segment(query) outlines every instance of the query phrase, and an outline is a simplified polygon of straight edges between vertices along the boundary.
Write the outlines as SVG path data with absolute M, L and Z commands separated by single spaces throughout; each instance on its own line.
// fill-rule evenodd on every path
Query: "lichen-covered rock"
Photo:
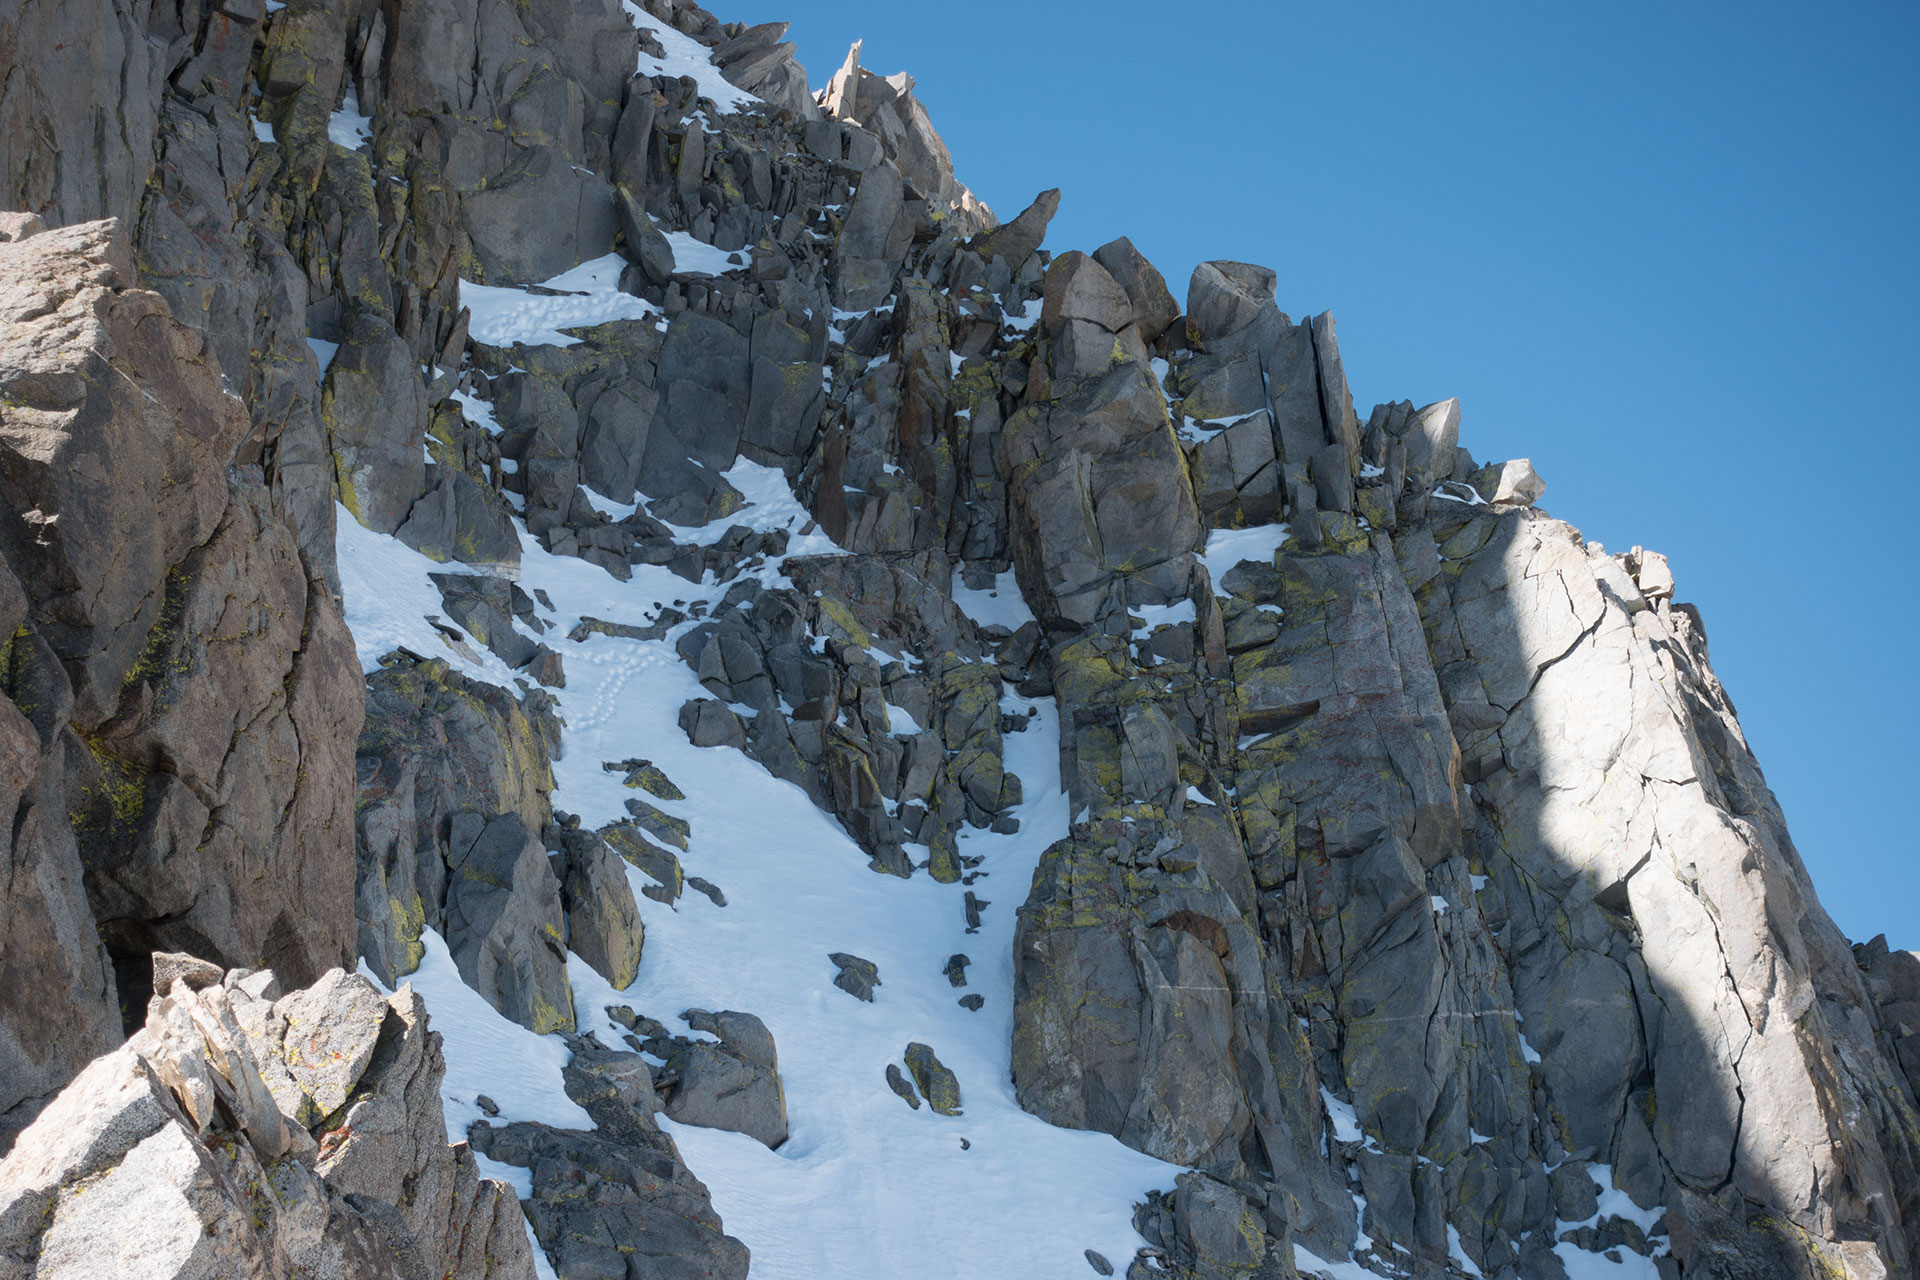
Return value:
M 282 1025 L 280 1058 L 300 1095 L 295 1119 L 312 1128 L 341 1110 L 372 1058 L 384 1016 L 385 1003 L 367 979 L 335 970 L 324 976 L 314 987 L 288 995 L 274 1004 L 275 1023 Z
M 931 1047 L 915 1041 L 907 1046 L 904 1057 L 908 1072 L 929 1106 L 937 1115 L 954 1116 L 962 1115 L 960 1086 L 954 1073 L 941 1062 Z
M 845 953 L 834 953 L 828 958 L 836 967 L 837 971 L 833 981 L 835 986 L 862 1001 L 872 1003 L 874 989 L 881 984 L 877 966 L 862 958 Z
M 448 819 L 446 838 L 447 861 L 446 942 L 463 979 L 505 1015 L 540 1034 L 573 1029 L 572 991 L 566 975 L 564 918 L 559 885 L 539 841 L 516 814 L 499 814 L 487 820 L 463 811 Z
M 562 904 L 566 917 L 567 947 L 590 965 L 617 990 L 625 990 L 635 979 L 644 946 L 645 931 L 619 854 L 602 839 L 574 828 L 563 833 L 562 852 L 555 860 L 565 866 L 560 875 Z
M 513 921 L 513 936 L 531 944 L 528 955 L 506 966 L 537 965 L 544 1006 L 558 1016 L 564 1009 L 555 946 L 562 945 L 560 888 L 541 850 L 522 856 L 550 822 L 551 760 L 559 736 L 548 696 L 538 689 L 521 695 L 453 673 L 444 660 L 417 660 L 397 654 L 367 679 L 367 719 L 358 746 L 359 802 L 356 820 L 359 869 L 355 908 L 361 953 L 383 981 L 394 982 L 417 966 L 424 953 L 419 938 L 430 927 L 452 939 L 450 917 L 455 880 L 464 883 L 463 927 L 477 928 L 473 944 L 482 949 L 489 930 Z M 455 855 L 470 861 L 478 835 L 468 829 L 476 821 L 494 837 L 482 847 L 482 863 L 514 870 L 496 886 L 475 874 L 455 877 Z M 531 989 L 511 997 L 496 992 L 529 1018 L 535 1002 Z M 455 850 L 455 819 L 462 820 L 460 848 Z M 501 820 L 517 823 L 517 839 Z
M 320 412 L 334 454 L 336 488 L 345 507 L 363 524 L 379 533 L 391 533 L 400 528 L 426 487 L 423 454 L 428 408 L 426 389 L 420 379 L 409 346 L 383 317 L 357 309 L 325 374 Z

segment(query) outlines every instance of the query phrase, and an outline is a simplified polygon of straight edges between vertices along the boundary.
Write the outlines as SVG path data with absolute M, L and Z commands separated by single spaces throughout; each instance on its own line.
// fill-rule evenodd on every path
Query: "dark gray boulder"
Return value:
M 564 918 L 559 888 L 544 852 L 518 815 L 507 813 L 484 819 L 468 812 L 451 816 L 447 831 L 447 943 L 463 980 L 507 1016 L 540 1033 L 571 1029 L 574 1022 L 571 993 L 565 970 Z
M 1145 343 L 1152 345 L 1180 315 L 1179 305 L 1174 299 L 1163 276 L 1133 245 L 1127 237 L 1123 236 L 1094 251 L 1093 258 L 1126 293 L 1131 307 L 1131 321 Z
M 746 1280 L 749 1258 L 747 1247 L 725 1233 L 705 1187 L 687 1167 L 671 1138 L 659 1131 L 651 1070 L 638 1054 L 607 1050 L 586 1036 L 572 1040 L 573 1057 L 562 1075 L 567 1092 L 596 1121 L 594 1131 L 563 1130 L 524 1121 L 503 1126 L 477 1121 L 468 1134 L 475 1151 L 532 1171 L 532 1196 L 524 1202 L 526 1218 L 558 1274 L 627 1276 L 630 1263 L 666 1280 Z
M 561 902 L 566 918 L 566 945 L 618 990 L 624 990 L 634 981 L 642 955 L 645 932 L 621 856 L 594 834 L 573 829 L 564 832 L 563 851 L 555 860 L 565 865 L 560 875 Z
M 1230 261 L 1203 262 L 1196 267 L 1189 281 L 1186 316 L 1192 333 L 1204 349 L 1211 349 L 1252 325 L 1274 307 L 1277 276 L 1270 268 Z
M 718 1044 L 705 1041 L 679 1041 L 667 1059 L 666 1070 L 675 1081 L 664 1106 L 667 1116 L 682 1123 L 743 1133 L 776 1150 L 788 1137 L 785 1098 L 776 1065 L 751 1056 L 731 1037 Z M 747 1038 L 747 1050 L 771 1052 L 772 1040 L 754 1018 L 758 1034 Z M 722 1015 L 741 1020 L 749 1015 Z
M 872 1003 L 874 988 L 881 984 L 877 968 L 874 964 L 859 957 L 843 953 L 835 953 L 828 958 L 838 969 L 833 984 L 862 1001 Z
M 428 407 L 426 387 L 410 348 L 384 317 L 364 309 L 352 309 L 345 320 L 339 349 L 327 368 L 319 408 L 334 459 L 335 481 L 341 502 L 367 527 L 381 533 L 393 533 L 404 523 L 427 486 L 423 448 Z

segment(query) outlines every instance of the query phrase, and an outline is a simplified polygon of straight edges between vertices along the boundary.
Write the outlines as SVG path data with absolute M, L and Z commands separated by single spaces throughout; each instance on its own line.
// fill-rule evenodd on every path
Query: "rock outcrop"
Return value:
M 1364 1196 L 1366 1236 L 1439 1264 L 1456 1238 L 1480 1267 L 1531 1269 L 1530 1242 L 1552 1238 L 1548 1169 L 1604 1165 L 1637 1205 L 1666 1207 L 1674 1252 L 1785 1212 L 1801 1256 L 1851 1266 L 1870 1237 L 1891 1269 L 1909 1256 L 1900 1202 L 1913 1191 L 1912 1100 L 1871 1046 L 1872 1006 L 1844 940 L 1823 915 L 1706 658 L 1704 636 L 1655 556 L 1612 557 L 1532 508 L 1541 486 L 1524 463 L 1476 469 L 1457 447 L 1458 407 L 1382 406 L 1358 429 L 1326 317 L 1295 327 L 1271 308 L 1271 273 L 1208 263 L 1195 272 L 1185 341 L 1168 349 L 1180 415 L 1238 421 L 1220 432 L 1193 427 L 1192 461 L 1251 421 L 1272 435 L 1253 465 L 1229 461 L 1234 497 L 1209 518 L 1238 521 L 1271 458 L 1284 482 L 1259 506 L 1291 523 L 1272 558 L 1239 562 L 1213 587 L 1197 565 L 1190 640 L 1057 629 L 1054 685 L 1078 733 L 1073 803 L 1088 816 L 1045 860 L 1022 915 L 1014 1070 L 1024 1104 L 1059 1122 L 1106 1130 L 1152 1154 L 1287 1191 L 1291 1228 L 1324 1253 L 1352 1236 L 1344 1184 Z M 1358 1119 L 1344 1136 L 1317 1092 Z
M 594 1119 L 593 1131 L 568 1130 L 523 1121 L 498 1127 L 480 1120 L 470 1132 L 475 1149 L 499 1161 L 531 1169 L 533 1193 L 526 1205 L 528 1218 L 559 1275 L 648 1275 L 670 1280 L 745 1280 L 750 1252 L 738 1240 L 723 1233 L 705 1187 L 685 1165 L 671 1137 L 659 1130 L 652 1072 L 640 1054 L 607 1049 L 584 1036 L 572 1041 L 573 1057 L 565 1072 L 565 1091 Z
M 464 979 L 505 1015 L 541 1033 L 572 1029 L 575 1020 L 565 970 L 566 938 L 561 888 L 540 837 L 550 824 L 551 758 L 557 751 L 559 728 L 543 690 L 521 695 L 459 675 L 442 659 L 416 659 L 398 654 L 366 680 L 368 713 L 359 746 L 358 842 L 360 862 L 356 909 L 360 951 L 383 981 L 393 982 L 416 968 L 425 952 L 420 935 L 430 928 L 443 934 Z
M 1844 939 L 1824 916 L 1711 668 L 1696 614 L 1674 603 L 1663 561 L 1642 552 L 1614 558 L 1531 507 L 1541 487 L 1526 464 L 1476 468 L 1458 447 L 1458 406 L 1381 406 L 1362 431 L 1350 407 L 1328 318 L 1294 326 L 1272 308 L 1271 274 L 1230 263 L 1195 271 L 1185 337 L 1167 345 L 1175 413 L 1235 425 L 1186 427 L 1190 464 L 1251 421 L 1262 451 L 1226 450 L 1213 520 L 1285 515 L 1275 554 L 1228 567 L 1216 585 L 1193 561 L 1192 613 L 1151 632 L 1099 626 L 1099 610 L 1054 614 L 1053 681 L 1075 734 L 1069 783 L 1084 821 L 1044 859 L 1021 919 L 1014 1070 L 1023 1104 L 1060 1123 L 1097 1129 L 1243 1188 L 1257 1205 L 1280 1190 L 1288 1230 L 1328 1257 L 1354 1237 L 1350 1184 L 1372 1243 L 1443 1265 L 1455 1243 L 1484 1271 L 1536 1274 L 1555 1238 L 1551 1170 L 1602 1166 L 1637 1205 L 1667 1210 L 1662 1247 L 1709 1276 L 1742 1250 L 1872 1274 L 1909 1265 L 1904 1204 L 1914 1191 L 1913 1099 L 1873 1046 L 1874 1006 Z M 1099 280 L 1081 308 L 1119 318 L 1119 298 Z M 1133 602 L 1094 581 L 1108 617 Z
M 89 1065 L 22 1133 L 0 1168 L 0 1274 L 24 1277 L 107 1275 L 338 1277 L 348 1280 L 394 1280 L 427 1274 L 459 1280 L 521 1280 L 534 1274 L 530 1247 L 511 1189 L 479 1178 L 466 1147 L 447 1145 L 439 1097 L 443 1063 L 423 1004 L 409 987 L 386 999 L 364 979 L 334 969 L 311 988 L 282 996 L 272 971 L 228 970 L 184 957 L 154 958 L 187 962 L 184 975 L 150 1001 L 145 1026 L 120 1048 Z
M 13 818 L 5 904 L 10 995 L 0 1007 L 0 1111 L 42 1097 L 119 1040 L 122 1015 L 137 1026 L 149 986 L 148 955 L 155 949 L 187 950 L 229 964 L 270 964 L 299 982 L 352 959 L 352 940 L 340 909 L 351 900 L 349 762 L 342 743 L 360 724 L 358 681 L 339 607 L 255 467 L 237 461 L 250 427 L 206 335 L 174 318 L 165 299 L 141 287 L 123 228 L 111 220 L 47 230 L 38 217 L 8 215 L 0 260 L 0 476 L 6 509 L 0 528 Z M 67 994 L 57 1005 L 35 997 L 51 990 Z
M 678 719 L 693 745 L 740 750 L 837 819 L 876 872 L 935 880 L 968 934 L 1017 907 L 1011 1071 L 1025 1109 L 1188 1167 L 1173 1192 L 1140 1205 L 1138 1275 L 1290 1275 L 1300 1249 L 1394 1274 L 1560 1277 L 1569 1253 L 1635 1252 L 1670 1277 L 1905 1276 L 1920 1266 L 1920 960 L 1879 940 L 1852 948 L 1825 915 L 1662 557 L 1607 553 L 1537 507 L 1546 487 L 1529 460 L 1475 461 L 1457 401 L 1355 410 L 1332 315 L 1289 318 L 1266 266 L 1204 262 L 1179 300 L 1130 240 L 1055 255 L 1043 247 L 1060 191 L 1001 224 L 964 185 L 909 76 L 873 76 L 854 51 L 817 98 L 780 24 L 725 23 L 689 0 L 111 2 L 0 11 L 0 250 L 0 804 L 12 805 L 0 912 L 0 1184 L 0 1274 L 79 1274 L 108 1214 L 163 1222 L 113 1265 L 188 1273 L 521 1276 L 532 1264 L 512 1205 L 441 1132 L 439 1051 L 418 1000 L 348 975 L 356 954 L 389 987 L 421 964 L 429 929 L 492 1008 L 541 1034 L 576 1031 L 569 950 L 617 989 L 640 981 L 646 938 L 636 894 L 678 908 L 700 834 L 648 760 L 600 761 L 631 785 L 624 813 L 584 823 L 551 804 L 574 644 L 656 645 L 701 685 Z M 530 1171 L 529 1218 L 559 1274 L 744 1276 L 748 1258 L 655 1116 L 786 1141 L 788 1103 L 767 1029 L 748 1014 L 689 1012 L 704 1041 L 651 1029 L 629 1054 L 576 1035 L 565 1087 L 598 1126 L 477 1125 L 474 1148 Z M 436 652 L 354 652 L 337 597 L 336 518 L 437 560 Z M 1027 790 L 1006 749 L 1052 699 L 1070 815 L 1017 905 L 962 842 L 1016 831 Z M 559 616 L 522 568 L 522 534 L 621 580 L 677 574 L 688 596 L 629 621 Z M 961 1082 L 918 1040 L 865 1085 L 956 1115 Z M 875 965 L 835 951 L 836 1009 L 887 1013 Z M 804 510 L 783 528 L 735 523 L 771 479 Z

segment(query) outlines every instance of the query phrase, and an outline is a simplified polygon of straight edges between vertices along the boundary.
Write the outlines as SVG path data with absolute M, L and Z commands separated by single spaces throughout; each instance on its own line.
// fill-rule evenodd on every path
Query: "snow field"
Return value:
M 1082 1279 L 1091 1247 L 1124 1268 L 1142 1242 L 1131 1226 L 1132 1205 L 1180 1172 L 1105 1135 L 1053 1128 L 1019 1109 L 1010 1079 L 1013 924 L 1042 851 L 1067 830 L 1067 799 L 1059 784 L 1057 714 L 1050 700 L 1005 699 L 1007 711 L 1038 710 L 1027 731 L 1006 736 L 1006 763 L 1026 784 L 1018 834 L 965 833 L 960 851 L 983 859 L 973 891 L 989 902 L 979 934 L 965 933 L 962 886 L 877 875 L 834 819 L 736 750 L 693 748 L 676 722 L 681 704 L 706 694 L 667 642 L 641 642 L 595 634 L 579 645 L 558 640 L 583 616 L 646 624 L 666 605 L 723 596 L 722 585 L 695 586 L 651 565 L 623 584 L 585 561 L 549 555 L 523 534 L 522 586 L 544 588 L 556 606 L 547 640 L 565 656 L 565 756 L 555 764 L 554 804 L 594 827 L 622 817 L 630 792 L 601 762 L 649 757 L 687 794 L 683 802 L 647 800 L 693 824 L 685 868 L 720 885 L 730 904 L 723 910 L 692 891 L 671 907 L 637 894 L 647 878 L 628 869 L 648 935 L 639 976 L 620 993 L 575 958 L 568 964 L 581 1029 L 621 1044 L 604 1006 L 623 1003 L 684 1033 L 685 1009 L 737 1009 L 761 1016 L 777 1042 L 792 1135 L 777 1153 L 742 1135 L 663 1122 L 710 1191 L 728 1230 L 753 1249 L 755 1280 L 893 1280 L 901 1275 Z M 559 1083 L 565 1047 L 506 1021 L 459 981 L 442 941 L 429 934 L 427 959 L 412 977 L 444 1039 L 449 1137 L 479 1117 L 474 1095 L 488 1093 L 506 1120 L 585 1124 Z M 396 645 L 447 659 L 467 674 L 511 687 L 513 674 L 476 644 L 472 661 L 452 652 L 424 616 L 445 613 L 427 572 L 460 572 L 363 528 L 341 509 L 338 547 L 347 612 L 365 670 Z M 916 1039 L 931 1045 L 961 1082 L 964 1116 L 910 1110 L 888 1087 L 883 1072 Z M 801 529 L 807 519 L 777 470 L 741 462 L 726 475 L 755 502 L 735 522 Z M 882 981 L 870 1006 L 832 987 L 834 951 L 852 952 L 878 964 Z M 961 602 L 1010 623 L 1026 611 L 1009 574 L 989 592 L 961 593 Z M 951 988 L 942 968 L 954 952 L 971 957 L 966 989 Z M 791 541 L 790 555 L 834 550 L 817 532 Z M 525 1172 L 489 1165 L 488 1172 L 527 1188 Z M 973 992 L 987 999 L 977 1014 L 956 1003 Z M 769 584 L 782 580 L 777 563 L 754 574 Z

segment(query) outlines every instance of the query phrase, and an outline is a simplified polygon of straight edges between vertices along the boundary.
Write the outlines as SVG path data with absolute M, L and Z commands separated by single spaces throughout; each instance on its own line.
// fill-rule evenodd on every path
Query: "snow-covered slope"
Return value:
M 647 945 L 635 983 L 619 992 L 575 957 L 568 966 L 581 1026 L 615 1046 L 622 1033 L 603 1010 L 621 1004 L 675 1026 L 684 1009 L 739 1009 L 762 1017 L 778 1045 L 792 1136 L 776 1151 L 742 1135 L 662 1121 L 709 1189 L 729 1231 L 754 1250 L 753 1276 L 767 1280 L 894 1280 L 902 1275 L 1078 1278 L 1091 1274 L 1083 1250 L 1128 1260 L 1141 1244 L 1130 1210 L 1152 1188 L 1170 1188 L 1177 1168 L 1130 1150 L 1108 1135 L 1054 1128 L 1019 1109 L 1009 1076 L 1014 912 L 1043 849 L 1067 832 L 1067 800 L 1059 785 L 1057 716 L 1049 699 L 1006 698 L 1007 712 L 1037 711 L 1025 733 L 1008 735 L 1007 766 L 1028 781 L 1018 834 L 967 833 L 963 852 L 983 858 L 975 891 L 990 902 L 978 934 L 967 934 L 959 887 L 873 874 L 862 851 L 800 791 L 735 750 L 694 748 L 675 720 L 682 704 L 704 692 L 672 645 L 691 620 L 658 642 L 596 634 L 564 648 L 568 685 L 555 693 L 567 725 L 552 800 L 591 827 L 622 818 L 629 791 L 601 762 L 649 757 L 687 796 L 659 806 L 691 823 L 685 869 L 722 887 L 726 907 L 690 892 L 670 907 L 640 895 Z M 510 1119 L 590 1127 L 560 1086 L 565 1047 L 509 1022 L 463 985 L 436 937 L 412 981 L 426 997 L 449 1063 L 444 1096 L 451 1139 L 461 1139 L 484 1091 Z M 396 645 L 446 658 L 479 679 L 508 684 L 513 676 L 488 654 L 473 663 L 445 647 L 424 615 L 440 611 L 428 573 L 447 570 L 389 537 L 369 533 L 342 511 L 339 549 L 347 616 L 368 671 Z M 666 606 L 725 594 L 644 565 L 625 584 L 580 559 L 552 556 L 524 537 L 520 585 L 548 593 L 562 635 L 584 617 L 644 625 Z M 915 1040 L 932 1045 L 961 1082 L 964 1116 L 912 1110 L 888 1088 L 884 1070 Z M 735 519 L 756 529 L 806 524 L 778 472 L 740 462 L 727 478 L 758 501 Z M 882 981 L 869 1005 L 833 987 L 833 952 L 853 953 L 877 964 Z M 951 986 L 943 968 L 956 952 L 972 959 L 964 991 Z M 790 555 L 833 550 L 821 536 L 795 537 Z M 524 1172 L 489 1162 L 488 1173 L 525 1184 Z M 986 998 L 978 1013 L 957 1003 L 973 992 Z M 782 575 L 773 562 L 760 571 L 772 586 Z M 649 881 L 629 868 L 636 895 Z

